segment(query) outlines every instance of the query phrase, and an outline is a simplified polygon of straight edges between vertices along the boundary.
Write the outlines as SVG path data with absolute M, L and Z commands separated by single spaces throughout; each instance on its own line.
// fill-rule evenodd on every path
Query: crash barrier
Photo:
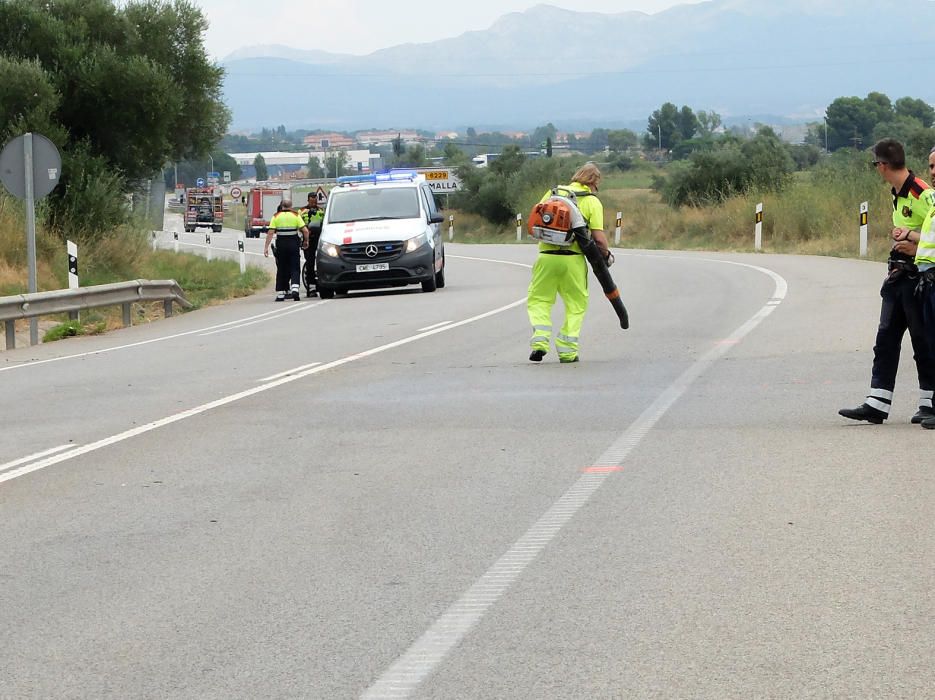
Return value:
M 4 322 L 6 331 L 6 349 L 15 348 L 15 335 L 14 322 L 19 319 L 36 318 L 41 316 L 59 314 L 70 314 L 89 309 L 120 305 L 123 311 L 123 323 L 125 327 L 131 325 L 131 304 L 141 302 L 162 301 L 165 317 L 172 316 L 173 302 L 190 309 L 192 304 L 183 296 L 183 291 L 175 280 L 135 280 L 125 282 L 97 285 L 76 289 L 67 289 L 0 297 L 0 321 Z

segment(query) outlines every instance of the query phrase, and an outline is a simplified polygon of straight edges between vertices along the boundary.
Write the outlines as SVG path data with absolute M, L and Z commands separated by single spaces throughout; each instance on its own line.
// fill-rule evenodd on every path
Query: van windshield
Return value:
M 419 217 L 420 211 L 416 188 L 371 188 L 332 193 L 331 200 L 328 204 L 328 223 L 341 223 L 354 221 L 388 219 L 410 219 Z

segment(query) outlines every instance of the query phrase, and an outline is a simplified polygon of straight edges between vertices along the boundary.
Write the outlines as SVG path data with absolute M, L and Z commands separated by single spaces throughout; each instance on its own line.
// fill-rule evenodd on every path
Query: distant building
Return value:
M 379 146 L 391 144 L 395 139 L 400 138 L 404 145 L 423 143 L 426 139 L 414 131 L 410 130 L 371 130 L 356 132 L 356 140 L 362 145 Z
M 326 133 L 324 134 L 311 134 L 304 137 L 303 141 L 304 145 L 316 150 L 346 150 L 355 146 L 358 142 L 355 138 L 337 133 Z
M 300 171 L 304 171 L 307 165 L 309 156 L 309 152 L 253 152 L 251 153 L 235 153 L 229 154 L 241 167 L 244 178 L 251 179 L 256 177 L 256 172 L 254 164 L 257 155 L 262 155 L 271 179 L 286 179 L 298 177 Z

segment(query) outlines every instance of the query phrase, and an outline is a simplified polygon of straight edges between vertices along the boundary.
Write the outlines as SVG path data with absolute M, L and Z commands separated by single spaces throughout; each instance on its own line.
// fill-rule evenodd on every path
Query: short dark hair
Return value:
M 906 163 L 905 152 L 903 145 L 894 139 L 882 139 L 873 146 L 873 153 L 876 159 L 889 165 L 891 168 L 898 169 L 905 167 Z

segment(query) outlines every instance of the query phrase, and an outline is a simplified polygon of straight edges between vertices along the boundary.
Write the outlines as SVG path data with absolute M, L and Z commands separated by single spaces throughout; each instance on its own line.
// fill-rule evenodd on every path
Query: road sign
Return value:
M 50 140 L 40 134 L 31 134 L 32 142 L 33 197 L 40 198 L 48 195 L 58 183 L 61 173 L 61 160 L 58 150 Z M 21 135 L 8 142 L 0 154 L 0 179 L 12 195 L 20 199 L 26 199 L 25 154 L 25 145 L 26 135 Z
M 241 188 L 235 186 L 230 189 L 230 197 L 236 199 L 240 198 L 242 194 Z
M 461 182 L 452 169 L 444 168 L 425 168 L 421 169 L 416 169 L 418 173 L 422 174 L 433 191 L 438 194 L 445 194 L 460 191 L 461 187 Z
M 316 192 L 316 200 L 319 205 L 324 205 L 327 201 L 328 196 L 321 185 L 318 185 Z
M 204 187 L 206 183 L 204 178 L 200 177 L 196 179 L 196 186 L 200 188 Z
M 224 171 L 223 174 L 223 181 L 228 184 L 231 180 L 231 172 L 229 171 Z

